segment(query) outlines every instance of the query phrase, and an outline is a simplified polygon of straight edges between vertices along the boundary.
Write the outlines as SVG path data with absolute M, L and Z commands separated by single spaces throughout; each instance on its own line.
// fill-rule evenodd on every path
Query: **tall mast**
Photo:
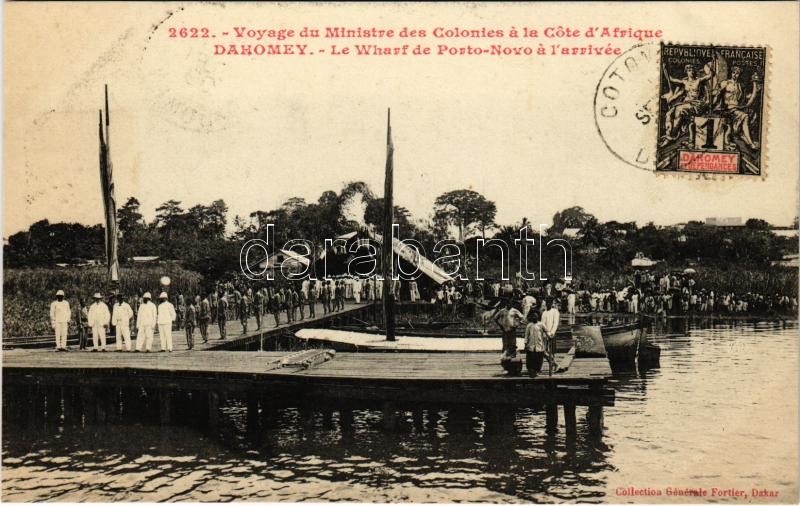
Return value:
M 383 307 L 386 336 L 386 341 L 395 341 L 395 333 L 394 296 L 392 275 L 393 269 L 393 236 L 392 232 L 393 216 L 393 145 L 391 136 L 390 109 L 387 109 L 387 154 L 385 170 L 384 209 L 382 256 L 383 294 Z
M 104 209 L 105 235 L 105 247 L 109 278 L 112 285 L 119 283 L 118 238 L 112 164 L 110 157 L 109 145 L 110 139 L 110 121 L 108 95 L 108 87 L 106 83 L 105 88 L 105 132 L 103 128 L 103 114 L 100 110 L 99 118 L 100 164 L 100 175 Z

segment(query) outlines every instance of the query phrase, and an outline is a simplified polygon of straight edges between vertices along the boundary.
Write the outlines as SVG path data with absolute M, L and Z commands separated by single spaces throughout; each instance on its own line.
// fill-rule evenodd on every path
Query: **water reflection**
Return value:
M 371 405 L 311 405 L 272 399 L 267 393 L 257 397 L 230 395 L 220 401 L 218 425 L 208 423 L 208 398 L 196 392 L 171 392 L 170 425 L 162 425 L 162 395 L 153 389 L 94 390 L 89 400 L 69 385 L 31 391 L 4 386 L 3 491 L 5 501 L 219 501 L 242 500 L 277 501 L 412 501 L 417 502 L 626 501 L 613 492 L 620 486 L 762 486 L 780 489 L 784 494 L 796 493 L 797 446 L 797 424 L 797 325 L 759 322 L 672 319 L 657 322 L 649 338 L 662 348 L 661 369 L 626 372 L 613 377 L 617 405 L 605 411 L 606 435 L 601 441 L 589 436 L 585 423 L 579 423 L 576 436 L 565 436 L 563 424 L 555 436 L 545 434 L 544 413 L 534 408 L 510 410 L 449 406 L 409 406 L 398 412 Z M 587 410 L 578 408 L 579 421 Z

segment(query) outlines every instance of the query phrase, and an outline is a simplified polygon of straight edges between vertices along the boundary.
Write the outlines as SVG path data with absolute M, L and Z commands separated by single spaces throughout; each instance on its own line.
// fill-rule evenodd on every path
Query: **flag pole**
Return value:
M 386 341 L 396 341 L 395 333 L 394 295 L 392 275 L 393 269 L 393 236 L 392 232 L 393 216 L 393 145 L 391 137 L 390 109 L 387 109 L 387 154 L 385 170 L 384 209 L 382 264 L 383 284 L 383 307 L 386 336 Z
M 112 164 L 110 158 L 110 115 L 108 97 L 108 84 L 104 88 L 105 122 L 105 133 L 103 129 L 103 113 L 101 109 L 99 117 L 100 139 L 100 171 L 105 219 L 105 248 L 109 277 L 112 289 L 117 289 L 119 282 L 118 238 Z

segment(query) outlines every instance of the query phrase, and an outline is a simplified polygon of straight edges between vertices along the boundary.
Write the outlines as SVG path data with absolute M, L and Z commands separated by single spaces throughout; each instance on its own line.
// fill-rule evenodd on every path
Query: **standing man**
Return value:
M 246 293 L 240 296 L 239 301 L 239 305 L 238 312 L 240 321 L 242 325 L 242 333 L 247 335 L 247 328 L 249 316 L 249 299 Z
M 220 333 L 219 340 L 224 340 L 226 337 L 226 326 L 228 302 L 224 293 L 223 293 L 218 297 L 217 306 L 217 322 L 219 327 Z
M 329 308 L 330 298 L 330 294 L 327 280 L 323 280 L 321 283 L 321 295 L 323 310 L 323 314 L 327 314 L 330 312 Z
M 88 314 L 88 321 L 89 325 L 92 329 L 93 347 L 92 352 L 96 352 L 99 349 L 104 352 L 106 351 L 106 328 L 110 322 L 110 313 L 108 307 L 102 300 L 102 295 L 98 292 L 93 295 L 94 302 L 89 309 Z
M 545 337 L 544 339 L 545 332 L 543 324 L 539 321 L 539 316 L 536 310 L 528 313 L 527 318 L 528 322 L 525 333 L 526 366 L 530 377 L 535 377 L 541 369 L 546 350 Z
M 69 304 L 65 299 L 64 291 L 59 289 L 56 293 L 56 300 L 51 303 L 50 310 L 50 319 L 51 325 L 55 332 L 55 351 L 67 351 L 67 339 L 69 322 L 71 321 L 71 310 Z
M 287 318 L 288 322 L 293 322 L 296 318 L 295 312 L 298 301 L 297 295 L 292 287 L 287 287 L 284 292 L 285 306 L 287 314 Z
M 420 295 L 417 280 L 412 280 L 409 284 L 410 302 L 416 302 L 420 300 Z
M 352 280 L 353 284 L 353 294 L 356 304 L 361 304 L 361 296 L 363 287 L 362 286 L 362 282 L 360 278 L 357 277 Z
M 257 327 L 256 330 L 259 330 L 261 327 L 261 318 L 263 310 L 264 300 L 263 293 L 261 287 L 254 292 L 253 298 L 253 311 L 255 318 Z
M 546 301 L 547 310 L 542 314 L 542 323 L 546 332 L 547 337 L 550 339 L 554 339 L 560 323 L 560 313 L 553 303 L 553 299 L 551 298 Z
M 131 351 L 130 321 L 133 316 L 133 311 L 130 305 L 124 299 L 123 295 L 120 293 L 116 295 L 116 302 L 113 307 L 111 321 L 116 330 L 116 351 L 122 351 L 124 342 L 125 351 Z
M 309 311 L 309 318 L 315 318 L 315 307 L 317 299 L 318 291 L 318 286 L 315 280 L 309 287 L 309 295 L 308 299 Z
M 270 311 L 273 315 L 275 320 L 275 327 L 277 328 L 280 324 L 279 317 L 280 319 L 280 313 L 281 305 L 280 294 L 278 290 L 273 290 L 272 296 L 270 297 L 268 305 Z
M 180 331 L 183 326 L 185 317 L 186 303 L 186 299 L 182 293 L 183 292 L 179 292 L 176 303 L 177 303 L 177 312 L 176 329 Z
M 193 338 L 193 334 L 196 323 L 197 317 L 197 310 L 195 306 L 191 300 L 190 300 L 184 312 L 185 320 L 184 320 L 187 343 L 188 350 L 192 350 L 194 345 Z
M 159 296 L 160 303 L 158 307 L 157 316 L 157 321 L 159 333 L 161 350 L 163 352 L 168 351 L 173 352 L 172 331 L 172 325 L 176 318 L 176 312 L 173 304 L 169 302 L 167 292 L 161 292 Z
M 208 334 L 207 336 L 209 322 L 211 321 L 211 306 L 208 298 L 208 294 L 204 292 L 204 296 L 199 305 L 198 310 L 198 320 L 200 333 L 204 343 L 208 343 Z
M 307 290 L 300 289 L 299 293 L 296 292 L 298 300 L 298 305 L 300 316 L 300 320 L 303 320 L 305 317 L 305 306 L 307 302 Z
M 208 299 L 211 310 L 211 321 L 217 321 L 217 312 L 218 300 L 217 289 L 215 288 L 211 293 Z
M 506 302 L 506 307 L 497 312 L 494 318 L 495 322 L 502 331 L 503 358 L 506 359 L 516 357 L 517 350 L 516 335 L 516 328 L 526 319 L 520 311 L 513 307 L 511 299 Z
M 574 291 L 570 290 L 567 296 L 567 312 L 573 316 L 576 312 L 576 296 Z
M 83 298 L 79 299 L 79 304 L 77 312 L 77 319 L 76 317 L 79 342 L 79 349 L 82 350 L 86 349 L 88 338 L 87 327 L 88 329 L 88 309 L 85 304 Z
M 143 302 L 139 307 L 136 324 L 137 333 L 136 344 L 135 348 L 137 352 L 141 352 L 143 348 L 146 353 L 151 351 L 154 335 L 154 331 L 157 321 L 157 306 L 152 302 L 150 292 L 145 292 L 143 296 Z
M 536 303 L 536 299 L 533 295 L 533 290 L 529 289 L 525 295 L 522 300 L 522 312 L 526 319 L 530 311 Z

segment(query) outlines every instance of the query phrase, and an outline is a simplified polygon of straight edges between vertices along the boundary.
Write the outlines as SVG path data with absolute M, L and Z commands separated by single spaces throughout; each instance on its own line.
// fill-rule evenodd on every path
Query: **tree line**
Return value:
M 383 202 L 364 182 L 350 182 L 339 191 L 324 191 L 315 202 L 294 196 L 275 209 L 253 211 L 248 216 L 233 216 L 231 232 L 226 232 L 229 208 L 223 200 L 216 200 L 207 205 L 197 204 L 186 209 L 180 201 L 169 200 L 156 208 L 155 218 L 149 222 L 144 219 L 139 200 L 131 196 L 118 210 L 120 259 L 123 264 L 135 256 L 156 256 L 166 260 L 175 260 L 209 280 L 219 279 L 239 268 L 239 249 L 245 241 L 255 238 L 266 239 L 268 223 L 274 225 L 274 240 L 280 245 L 291 239 L 305 239 L 321 249 L 325 241 L 365 225 L 382 226 Z M 623 269 L 638 254 L 673 265 L 704 262 L 717 266 L 734 265 L 765 267 L 788 252 L 797 252 L 797 240 L 776 236 L 767 222 L 751 217 L 742 227 L 715 227 L 694 220 L 682 226 L 658 226 L 648 223 L 640 227 L 634 222 L 601 221 L 581 207 L 574 206 L 555 213 L 546 238 L 566 238 L 573 247 L 573 264 L 611 269 Z M 530 225 L 526 217 L 513 224 L 496 224 L 497 205 L 476 191 L 461 189 L 444 193 L 435 200 L 432 214 L 422 219 L 414 219 L 406 207 L 395 206 L 394 215 L 402 237 L 419 241 L 430 255 L 437 241 L 454 237 L 465 244 L 468 255 L 476 239 L 501 239 L 513 249 L 520 228 Z M 53 223 L 43 220 L 31 225 L 28 230 L 11 235 L 4 246 L 4 267 L 42 267 L 61 262 L 74 263 L 82 260 L 100 260 L 104 257 L 103 226 L 87 226 L 75 223 Z M 487 258 L 499 257 L 497 250 L 487 250 Z

